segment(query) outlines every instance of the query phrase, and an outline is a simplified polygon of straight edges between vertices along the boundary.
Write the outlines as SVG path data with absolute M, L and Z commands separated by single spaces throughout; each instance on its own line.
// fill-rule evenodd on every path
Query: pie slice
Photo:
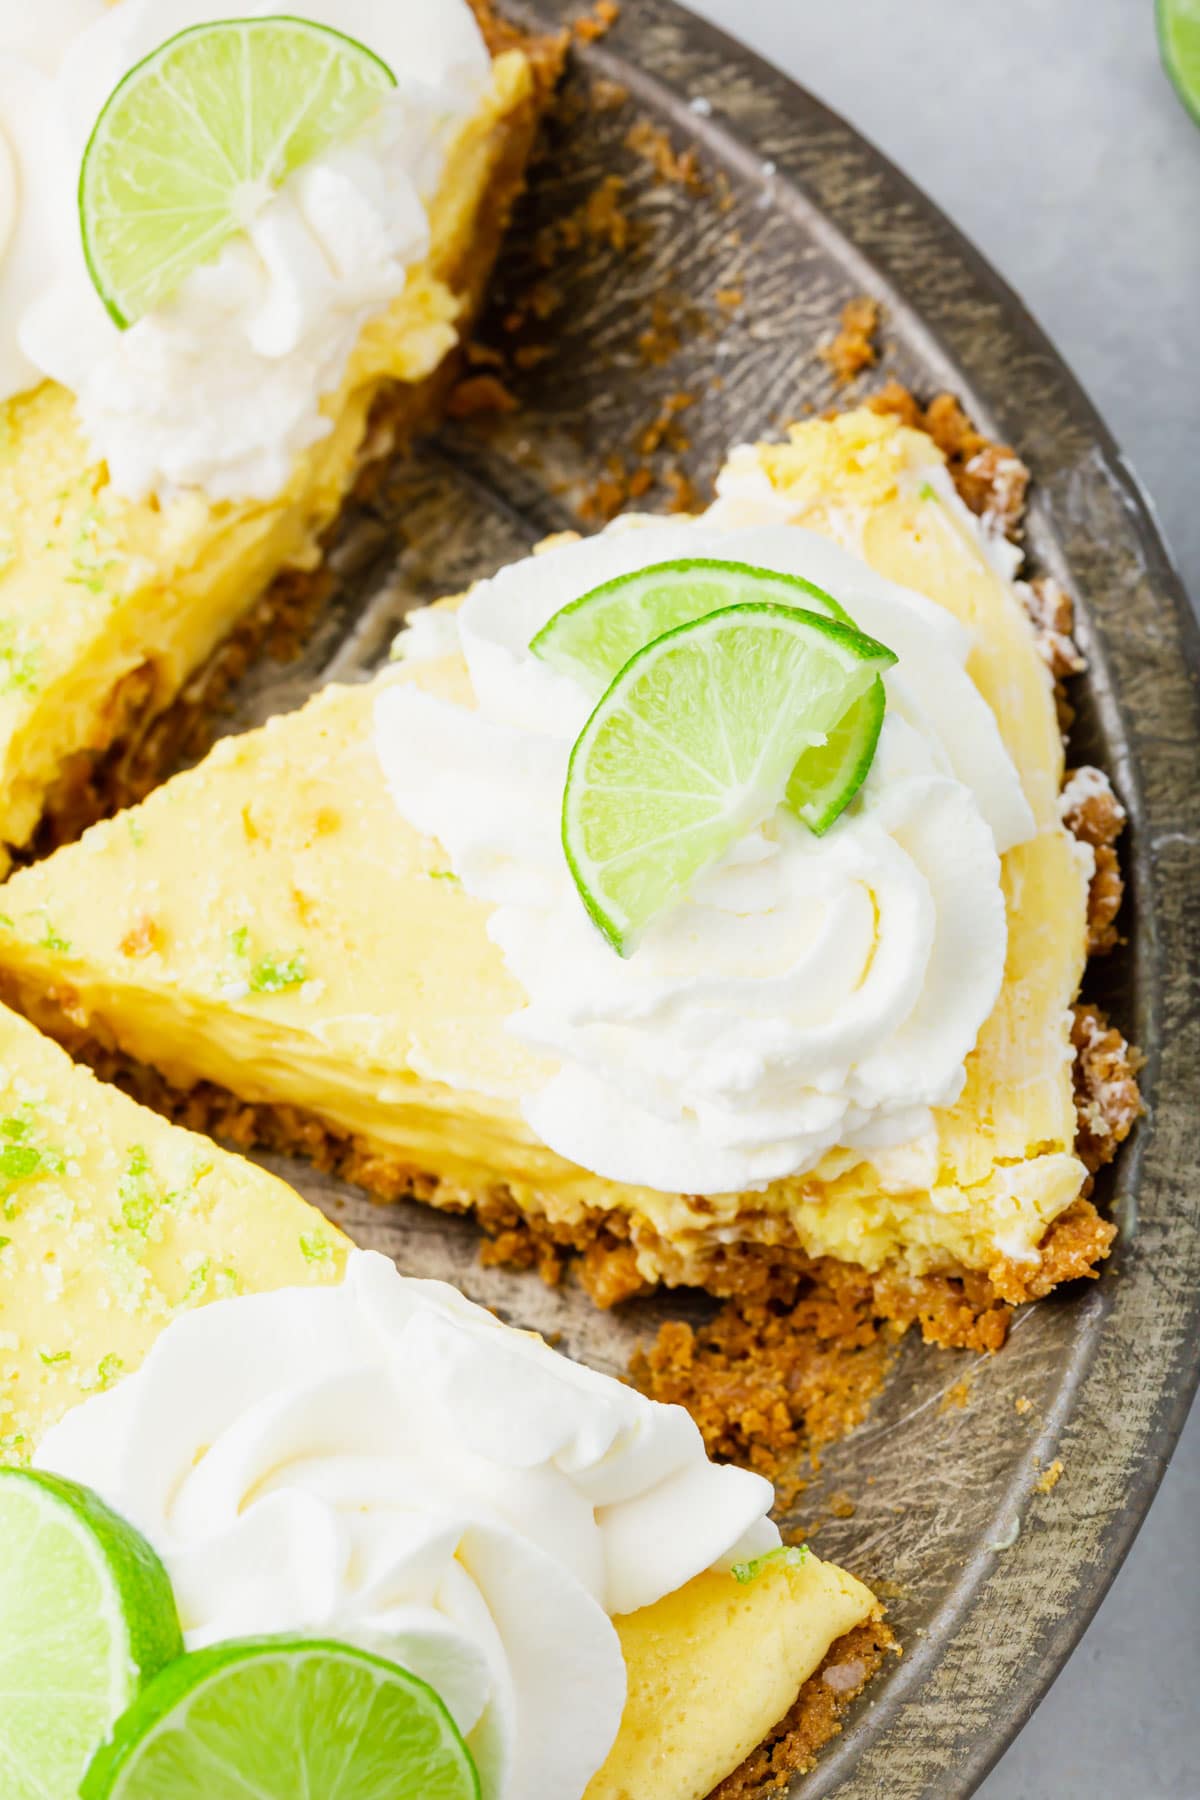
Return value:
M 288 1288 L 323 1288 L 342 1281 L 349 1247 L 345 1239 L 283 1182 L 198 1136 L 173 1126 L 94 1078 L 7 1008 L 0 1011 L 0 1461 L 24 1464 L 71 1408 L 101 1393 L 113 1400 L 170 1323 L 211 1302 Z M 614 1800 L 653 1793 L 661 1800 L 702 1800 L 765 1739 L 789 1743 L 796 1758 L 814 1749 L 813 1717 L 836 1729 L 829 1696 L 865 1681 L 888 1640 L 872 1595 L 853 1577 L 810 1556 L 799 1567 L 774 1563 L 744 1585 L 722 1573 L 703 1573 L 655 1603 L 616 1620 L 629 1678 L 625 1721 L 608 1760 L 587 1789 L 588 1800 Z M 836 1665 L 839 1677 L 823 1688 L 817 1670 Z
M 365 686 L 328 688 L 300 712 L 218 745 L 204 763 L 6 885 L 0 932 L 0 984 L 12 1002 L 68 1044 L 141 1084 L 139 1091 L 217 1133 L 309 1154 L 385 1197 L 408 1195 L 454 1210 L 475 1209 L 486 1228 L 584 1251 L 585 1278 L 602 1304 L 659 1281 L 736 1294 L 781 1263 L 803 1269 L 822 1257 L 855 1267 L 876 1284 L 888 1315 L 923 1316 L 929 1280 L 967 1281 L 942 1340 L 967 1341 L 977 1316 L 1089 1270 L 1113 1236 L 1085 1199 L 1072 1080 L 1071 1014 L 1086 959 L 1090 853 L 1059 820 L 1063 749 L 1050 679 L 999 553 L 957 502 L 940 454 L 925 434 L 863 411 L 795 428 L 789 443 L 735 452 L 706 527 L 780 533 L 780 519 L 849 544 L 876 574 L 918 592 L 927 622 L 948 614 L 971 632 L 967 673 L 926 690 L 929 707 L 968 707 L 962 757 L 1004 758 L 1010 844 L 979 892 L 1000 917 L 996 991 L 949 1100 L 919 1114 L 917 1136 L 877 1150 L 868 1143 L 833 1143 L 800 1172 L 713 1193 L 593 1172 L 627 1146 L 620 1130 L 597 1144 L 594 1162 L 561 1155 L 531 1123 L 530 1097 L 545 1093 L 559 1065 L 519 1024 L 527 994 L 498 947 L 494 908 L 455 876 L 448 850 L 397 810 L 375 749 L 378 698 L 413 683 L 437 705 L 428 718 L 469 722 L 473 685 L 451 635 L 445 652 L 398 664 Z M 936 888 L 940 859 L 975 883 L 995 852 L 975 835 L 964 853 L 951 833 L 928 872 Z M 413 750 L 414 798 L 457 753 L 454 731 Z M 973 972 L 960 935 L 929 1029 L 939 1031 Z M 549 559 L 519 568 L 505 592 L 523 593 L 560 566 Z M 591 544 L 636 547 L 640 534 L 628 527 Z M 619 974 L 616 957 L 596 975 L 600 989 Z M 525 830 L 516 801 L 502 828 Z M 504 812 L 503 787 L 486 804 Z
M 286 636 L 318 593 L 323 541 L 363 469 L 436 417 L 456 368 L 455 355 L 478 309 L 562 54 L 556 42 L 526 37 L 497 18 L 487 0 L 473 0 L 493 61 L 490 82 L 451 145 L 438 191 L 429 207 L 430 248 L 386 313 L 369 322 L 337 391 L 323 402 L 330 430 L 295 459 L 290 479 L 271 499 L 210 500 L 194 486 L 168 500 L 126 498 L 89 451 L 70 391 L 50 381 L 21 393 L 0 407 L 4 446 L 0 469 L 0 856 L 67 840 L 92 819 L 143 794 L 220 697 L 221 686 L 274 627 Z

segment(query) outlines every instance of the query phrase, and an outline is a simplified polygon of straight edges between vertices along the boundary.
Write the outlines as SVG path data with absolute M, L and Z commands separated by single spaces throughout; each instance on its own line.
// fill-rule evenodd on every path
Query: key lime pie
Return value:
M 525 39 L 494 17 L 487 0 L 327 0 L 287 9 L 187 0 L 44 0 L 4 10 L 0 54 L 0 853 L 74 834 L 87 817 L 146 791 L 180 732 L 280 613 L 296 606 L 301 572 L 313 585 L 323 538 L 362 467 L 435 412 L 462 335 L 478 306 L 557 63 L 557 45 Z
M 885 1316 L 919 1320 L 942 1342 L 1000 1342 L 1007 1306 L 1094 1267 L 1113 1237 L 1090 1203 L 1073 1089 L 1072 1010 L 1087 955 L 1089 890 L 1098 854 L 1062 821 L 1063 749 L 1053 690 L 1006 548 L 965 509 L 929 436 L 866 410 L 795 428 L 787 443 L 735 451 L 702 518 L 620 521 L 593 539 L 555 544 L 477 586 L 462 605 L 417 614 L 395 667 L 219 746 L 205 762 L 8 884 L 0 930 L 0 976 L 9 999 L 49 1030 L 209 1128 L 317 1155 L 384 1197 L 408 1194 L 583 1253 L 585 1277 L 602 1302 L 663 1281 L 737 1294 L 776 1268 L 850 1267 L 874 1286 Z
M 362 1800 L 704 1800 L 766 1740 L 815 1747 L 814 1716 L 836 1729 L 835 1697 L 860 1687 L 888 1641 L 872 1594 L 850 1575 L 778 1540 L 767 1481 L 708 1461 L 693 1421 L 501 1324 L 443 1284 L 403 1279 L 388 1260 L 357 1251 L 281 1181 L 106 1088 L 10 1011 L 0 1010 L 0 1698 L 0 1756 L 6 1800 L 163 1800 L 166 1795 L 350 1793 Z

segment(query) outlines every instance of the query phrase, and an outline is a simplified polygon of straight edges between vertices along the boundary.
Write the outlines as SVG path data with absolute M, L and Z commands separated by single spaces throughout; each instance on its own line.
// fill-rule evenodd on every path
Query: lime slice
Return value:
M 386 64 L 358 42 L 330 28 L 287 17 L 262 17 L 195 26 L 172 37 L 126 75 L 104 104 L 86 149 L 78 187 L 84 254 L 95 287 L 114 321 L 123 329 L 167 299 L 191 271 L 213 258 L 226 241 L 249 223 L 266 198 L 292 171 L 361 127 L 396 79 Z
M 269 1800 L 480 1800 L 480 1785 L 473 1760 L 444 1704 L 430 1687 L 398 1666 L 344 1644 L 268 1637 L 218 1645 L 176 1660 L 146 1687 L 93 1762 L 78 1792 L 83 1800 Z
M 748 831 L 767 820 L 782 800 L 800 755 L 824 741 L 852 703 L 897 659 L 890 650 L 839 621 L 772 603 L 748 603 L 717 611 L 656 638 L 623 667 L 592 713 L 572 751 L 564 796 L 562 832 L 565 855 L 585 906 L 602 933 L 622 955 L 631 953 L 637 935 L 652 918 L 685 895 L 698 875 Z
M 806 580 L 735 561 L 697 558 L 663 562 L 603 584 L 560 610 L 530 642 L 530 649 L 550 665 L 598 693 L 640 649 L 668 631 L 731 605 L 766 601 L 818 613 L 856 629 L 848 612 L 827 592 Z M 860 787 L 876 751 L 886 704 L 883 681 L 877 681 L 847 709 L 826 743 L 803 754 L 788 784 L 786 804 L 819 836 L 829 829 Z
M 531 640 L 529 648 L 547 663 L 599 695 L 632 656 L 662 634 L 718 610 L 748 602 L 771 602 L 819 613 L 853 627 L 853 620 L 832 596 L 808 581 L 736 561 L 692 558 L 663 562 L 609 581 L 562 608 Z
M 156 1555 L 135 1530 L 87 1490 L 45 1473 L 0 1469 L 0 1790 L 7 1800 L 75 1800 L 90 1759 L 141 1685 L 183 1649 L 171 1585 Z
M 1158 0 L 1157 10 L 1158 26 L 1163 62 L 1183 102 L 1196 121 L 1200 124 L 1200 0 Z

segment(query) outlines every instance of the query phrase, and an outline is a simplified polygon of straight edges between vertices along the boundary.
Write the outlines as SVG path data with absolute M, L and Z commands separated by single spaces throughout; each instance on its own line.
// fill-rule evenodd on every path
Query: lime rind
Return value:
M 1163 64 L 1183 104 L 1195 122 L 1200 125 L 1200 0 L 1157 0 L 1157 26 Z
M 198 24 L 174 35 L 129 71 L 107 99 L 89 138 L 80 170 L 78 201 L 84 256 L 93 284 L 114 322 L 123 330 L 174 293 L 188 274 L 212 258 L 243 226 L 260 200 L 303 164 L 362 126 L 396 79 L 388 64 L 365 46 L 337 29 L 284 15 Z
M 625 663 L 595 708 L 571 753 L 563 801 L 562 843 L 571 874 L 592 921 L 620 955 L 630 955 L 645 924 L 687 893 L 696 877 L 779 805 L 801 754 L 822 744 L 847 711 L 897 659 L 889 649 L 839 621 L 782 604 L 751 602 L 719 610 L 660 635 Z
M 827 736 L 826 743 L 802 753 L 791 774 L 785 797 L 786 806 L 817 836 L 823 836 L 839 818 L 863 785 L 876 753 L 886 711 L 886 691 L 882 677 L 877 677 L 865 693 L 853 702 Z
M 144 1683 L 184 1649 L 170 1581 L 150 1545 L 96 1495 L 75 1483 L 41 1471 L 0 1469 L 0 1536 L 5 1552 L 0 1571 L 0 1764 L 6 1771 L 5 1800 L 73 1800 L 92 1753 Z
M 747 586 L 752 588 L 756 599 L 818 612 L 853 628 L 853 619 L 831 595 L 808 580 L 738 561 L 710 558 L 682 558 L 655 564 L 605 582 L 560 609 L 532 639 L 529 647 L 540 659 L 600 694 L 636 652 L 665 633 L 743 600 Z
M 231 1793 L 244 1791 L 260 1800 L 292 1800 L 302 1793 L 345 1800 L 481 1800 L 477 1766 L 444 1703 L 432 1687 L 399 1666 L 355 1647 L 329 1640 L 267 1637 L 226 1642 L 179 1658 L 143 1690 L 94 1759 L 79 1789 L 80 1800 L 193 1800 L 212 1800 L 215 1779 L 223 1776 Z

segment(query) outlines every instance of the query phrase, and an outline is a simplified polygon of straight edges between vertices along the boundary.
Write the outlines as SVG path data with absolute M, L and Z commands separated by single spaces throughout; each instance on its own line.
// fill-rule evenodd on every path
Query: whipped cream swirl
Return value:
M 85 432 L 117 491 L 136 497 L 198 487 L 214 499 L 270 498 L 286 484 L 296 455 L 331 429 L 319 401 L 338 387 L 365 326 L 398 296 L 429 245 L 428 210 L 453 132 L 479 103 L 491 65 L 467 0 L 323 0 L 282 10 L 357 37 L 390 65 L 399 82 L 361 133 L 298 169 L 212 261 L 188 276 L 173 299 L 123 332 L 112 322 L 92 286 L 83 254 L 76 196 L 87 139 L 110 92 L 135 64 L 181 30 L 230 17 L 218 0 L 39 0 L 25 7 L 9 6 L 0 22 L 0 400 L 50 377 L 74 391 Z M 438 320 L 429 349 L 433 361 L 452 343 L 453 326 Z M 253 0 L 234 9 L 241 17 L 279 13 L 272 0 Z
M 439 840 L 466 890 L 492 905 L 487 928 L 529 1001 L 508 1023 L 515 1035 L 551 1058 L 551 1078 L 524 1102 L 525 1118 L 543 1142 L 572 1162 L 610 1179 L 670 1192 L 726 1195 L 811 1169 L 831 1147 L 933 1146 L 931 1109 L 952 1104 L 963 1088 L 965 1061 L 1000 991 L 1008 936 L 999 854 L 1032 833 L 1034 821 L 993 715 L 965 670 L 970 635 L 944 608 L 885 580 L 829 540 L 787 525 L 641 521 L 529 558 L 477 586 L 456 616 L 416 620 L 409 647 L 419 657 L 461 651 L 474 689 L 475 711 L 448 703 L 402 677 L 377 700 L 375 746 L 399 812 L 422 833 Z M 888 709 L 874 766 L 856 801 L 823 839 L 781 811 L 705 875 L 682 903 L 652 924 L 629 959 L 617 958 L 588 920 L 560 847 L 560 812 L 569 752 L 595 698 L 528 652 L 528 641 L 562 605 L 622 573 L 681 556 L 728 558 L 808 578 L 837 597 L 864 630 L 896 651 L 900 663 L 887 677 Z
M 771 1485 L 757 1475 L 708 1463 L 698 1428 L 682 1408 L 658 1404 L 554 1352 L 537 1337 L 509 1329 L 442 1283 L 402 1278 L 383 1256 L 353 1253 L 342 1284 L 221 1301 L 172 1321 L 138 1373 L 76 1407 L 44 1438 L 36 1464 L 89 1485 L 140 1529 L 162 1557 L 175 1591 L 188 1648 L 261 1632 L 317 1633 L 376 1651 L 417 1673 L 440 1693 L 475 1754 L 486 1800 L 578 1800 L 616 1737 L 625 1698 L 625 1665 L 610 1615 L 647 1606 L 709 1567 L 776 1547 Z

